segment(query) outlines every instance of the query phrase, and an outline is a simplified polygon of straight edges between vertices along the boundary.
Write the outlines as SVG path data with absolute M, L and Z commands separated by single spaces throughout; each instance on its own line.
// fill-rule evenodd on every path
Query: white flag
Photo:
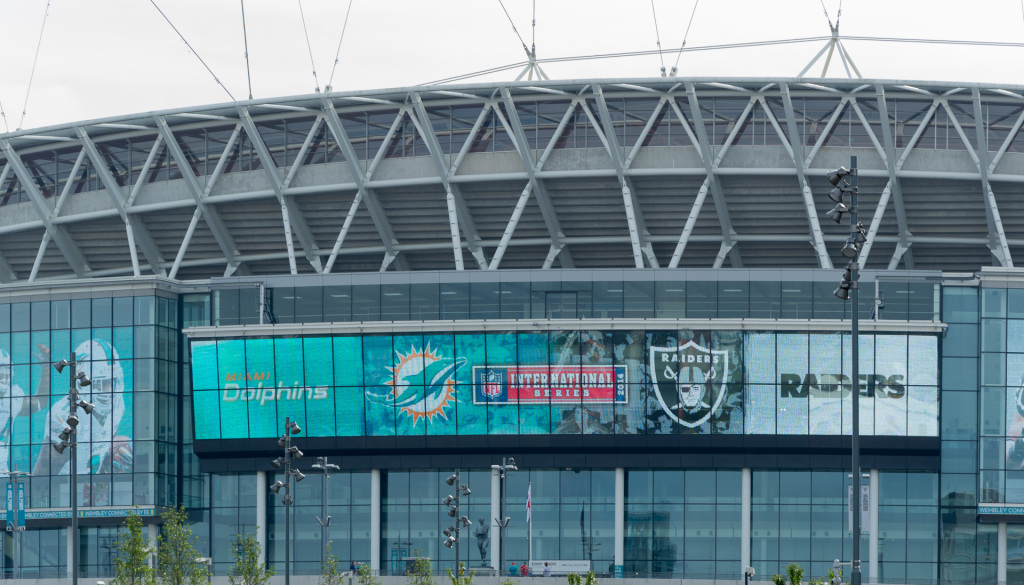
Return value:
M 526 503 L 526 522 L 529 523 L 531 518 L 531 501 L 532 481 L 528 488 Z

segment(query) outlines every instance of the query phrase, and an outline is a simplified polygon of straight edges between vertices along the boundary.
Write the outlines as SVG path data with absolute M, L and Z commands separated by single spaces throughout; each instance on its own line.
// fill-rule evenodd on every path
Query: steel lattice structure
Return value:
M 98 120 L 0 135 L 0 281 L 7 283 L 54 279 L 152 275 L 183 280 L 222 276 L 404 270 L 636 267 L 834 267 L 849 228 L 825 220 L 826 172 L 859 156 L 861 213 L 868 232 L 862 258 L 867 269 L 933 269 L 970 272 L 984 266 L 1011 267 L 1024 248 L 1024 87 L 852 80 L 656 78 L 424 87 L 251 101 Z

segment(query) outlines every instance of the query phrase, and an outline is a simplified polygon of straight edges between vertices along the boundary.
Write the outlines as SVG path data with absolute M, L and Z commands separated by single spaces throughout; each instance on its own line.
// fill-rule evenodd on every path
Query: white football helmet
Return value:
M 0 392 L 5 394 L 10 387 L 12 382 L 12 376 L 11 355 L 5 350 L 0 350 Z
M 75 350 L 76 358 L 80 363 L 80 369 L 91 379 L 91 385 L 82 389 L 90 394 L 96 404 L 111 405 L 112 393 L 119 393 L 124 391 L 124 377 L 117 353 L 109 343 L 101 340 L 91 339 L 79 345 Z

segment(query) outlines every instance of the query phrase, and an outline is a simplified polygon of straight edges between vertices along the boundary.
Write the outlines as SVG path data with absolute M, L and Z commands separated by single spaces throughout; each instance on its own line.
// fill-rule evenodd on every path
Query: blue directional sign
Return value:
M 14 508 L 14 484 L 8 481 L 6 495 L 6 509 L 7 507 L 6 520 L 8 526 L 12 525 L 15 519 Z
M 21 527 L 25 527 L 25 511 L 26 505 L 25 482 L 18 482 L 17 505 L 17 526 Z

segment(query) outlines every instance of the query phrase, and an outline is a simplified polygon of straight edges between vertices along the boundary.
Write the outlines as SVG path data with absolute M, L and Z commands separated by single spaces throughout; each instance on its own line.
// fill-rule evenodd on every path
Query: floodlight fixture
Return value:
M 70 426 L 66 426 L 58 436 L 58 438 L 65 442 L 69 441 L 70 437 L 72 433 L 72 429 Z
M 838 169 L 828 173 L 827 177 L 830 183 L 834 186 L 838 186 L 844 179 L 852 174 L 852 172 L 844 166 L 842 166 Z
M 514 458 L 508 458 L 504 464 L 504 468 L 509 471 L 518 471 L 518 468 L 516 466 Z
M 83 410 L 87 414 L 92 414 L 95 407 L 95 405 L 84 400 L 80 400 L 77 406 Z
M 287 440 L 288 440 L 287 435 L 283 435 L 279 438 L 278 443 L 279 447 L 285 447 Z
M 291 434 L 296 435 L 300 433 L 301 429 L 297 422 L 293 421 L 290 421 L 287 428 L 290 430 Z
M 454 529 L 455 531 L 454 527 L 450 526 L 443 530 L 443 534 L 447 537 L 448 537 L 452 536 Z
M 444 544 L 448 549 L 452 548 L 456 541 L 456 539 L 454 536 L 450 536 L 445 539 Z
M 859 242 L 855 241 L 855 238 L 851 237 L 846 243 L 842 249 L 841 254 L 843 257 L 851 259 L 856 258 L 860 250 L 861 246 Z
M 459 478 L 457 474 L 451 474 L 445 481 L 446 484 L 452 487 Z
M 840 202 L 831 210 L 825 214 L 831 219 L 838 224 L 842 222 L 842 215 L 851 211 L 844 203 Z
M 280 493 L 281 488 L 285 487 L 285 483 L 283 481 L 279 480 L 274 483 L 274 484 L 270 486 L 269 490 L 276 494 Z
M 66 441 L 62 441 L 59 443 L 53 443 L 54 448 L 58 454 L 63 454 L 67 447 L 71 444 Z
M 472 494 L 472 492 L 466 484 L 462 484 L 460 487 L 463 496 L 468 496 Z
M 80 386 L 91 386 L 91 381 L 85 373 L 81 371 L 79 371 L 76 376 L 77 379 Z
M 276 469 L 280 469 L 282 465 L 286 462 L 284 458 L 283 457 L 279 457 L 271 461 L 271 465 Z
M 452 495 L 448 495 L 442 500 L 442 504 L 446 506 L 450 505 L 456 498 Z
M 71 364 L 67 359 L 63 359 L 53 364 L 54 369 L 59 373 L 62 373 L 65 368 Z
M 70 414 L 67 419 L 67 425 L 71 427 L 77 427 L 79 423 L 79 418 L 74 414 Z
M 849 291 L 851 287 L 851 282 L 843 280 L 840 284 L 838 288 L 834 291 L 834 295 L 838 298 L 842 300 L 849 300 Z
M 303 480 L 306 476 L 300 471 L 296 469 L 292 469 L 291 473 L 294 477 L 296 482 L 299 482 Z
M 304 455 L 302 451 L 296 446 L 292 446 L 288 449 L 294 459 L 301 459 Z
M 459 520 L 459 521 L 462 525 L 462 527 L 468 527 L 472 525 L 472 523 L 467 516 L 463 515 Z
M 453 518 L 457 516 L 459 512 L 460 508 L 457 506 L 453 505 L 451 506 L 450 506 L 447 512 L 448 516 Z

